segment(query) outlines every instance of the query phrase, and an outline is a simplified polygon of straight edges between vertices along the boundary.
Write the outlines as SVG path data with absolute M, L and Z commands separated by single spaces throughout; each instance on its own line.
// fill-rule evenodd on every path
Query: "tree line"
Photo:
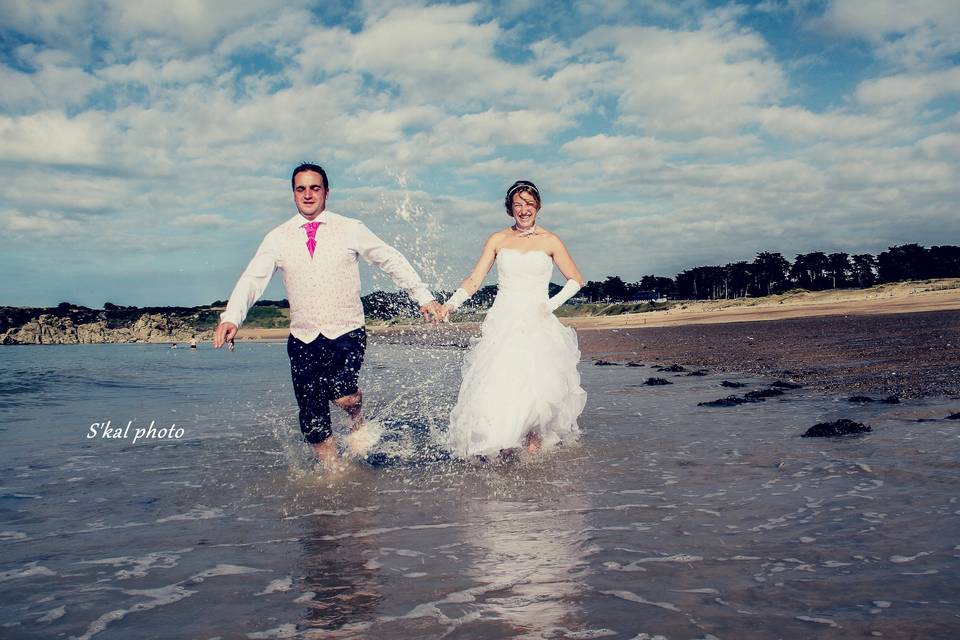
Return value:
M 740 261 L 721 265 L 696 267 L 682 271 L 673 278 L 649 275 L 633 283 L 624 282 L 619 276 L 609 276 L 603 281 L 588 281 L 578 296 L 592 302 L 608 301 L 623 302 L 650 299 L 658 296 L 677 299 L 716 299 L 771 295 L 798 288 L 814 291 L 841 288 L 866 288 L 877 284 L 907 280 L 960 277 L 960 247 L 949 245 L 926 247 L 916 244 L 893 246 L 878 255 L 814 252 L 797 255 L 792 263 L 779 253 L 759 252 L 752 262 Z
M 949 245 L 926 247 L 916 244 L 893 246 L 878 255 L 814 252 L 797 255 L 792 262 L 777 252 L 759 252 L 751 262 L 741 261 L 721 265 L 696 267 L 685 270 L 673 277 L 646 275 L 636 282 L 626 282 L 618 276 L 609 276 L 603 281 L 588 281 L 573 302 L 630 302 L 655 299 L 660 297 L 674 299 L 715 299 L 765 296 L 799 288 L 813 291 L 840 288 L 866 288 L 877 284 L 907 280 L 960 277 L 960 247 Z M 399 316 L 414 316 L 419 314 L 417 305 L 405 293 L 378 291 L 361 297 L 365 314 L 368 318 L 390 319 Z M 490 285 L 480 289 L 468 302 L 465 310 L 488 308 L 497 294 L 497 285 Z M 261 300 L 256 305 L 267 307 L 288 307 L 287 300 Z M 451 292 L 436 291 L 439 301 L 448 298 Z M 561 287 L 551 282 L 549 294 L 553 294 Z M 213 307 L 225 307 L 226 301 L 213 302 Z

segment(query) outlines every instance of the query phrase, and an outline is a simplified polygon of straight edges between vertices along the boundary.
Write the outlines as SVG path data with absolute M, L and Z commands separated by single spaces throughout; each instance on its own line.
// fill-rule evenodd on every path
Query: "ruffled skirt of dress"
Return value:
M 562 325 L 554 315 L 545 311 L 542 302 L 521 301 L 510 305 L 498 299 L 483 322 L 481 338 L 472 345 L 462 364 L 462 381 L 457 403 L 451 414 L 447 444 L 454 455 L 463 458 L 480 455 L 495 456 L 502 450 L 522 446 L 525 436 L 532 430 L 537 430 L 543 438 L 544 448 L 575 441 L 579 433 L 577 419 L 586 403 L 586 393 L 581 387 L 577 367 L 580 357 L 575 330 Z

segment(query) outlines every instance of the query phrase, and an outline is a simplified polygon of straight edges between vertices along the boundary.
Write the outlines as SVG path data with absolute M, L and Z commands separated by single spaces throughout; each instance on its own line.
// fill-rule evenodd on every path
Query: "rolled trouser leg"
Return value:
M 291 335 L 288 340 L 288 348 L 294 392 L 299 406 L 299 420 L 300 428 L 307 442 L 314 444 L 322 443 L 332 435 L 331 420 L 329 406 L 332 394 L 332 381 L 328 371 L 329 355 L 324 343 L 325 339 L 322 335 L 310 343 L 304 343 Z

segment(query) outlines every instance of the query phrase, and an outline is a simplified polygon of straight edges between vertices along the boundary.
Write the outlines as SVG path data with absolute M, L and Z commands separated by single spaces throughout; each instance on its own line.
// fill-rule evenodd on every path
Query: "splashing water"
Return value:
M 394 171 L 391 175 L 398 187 L 398 193 L 383 193 L 380 198 L 383 217 L 387 221 L 400 226 L 404 230 L 394 235 L 391 241 L 394 247 L 401 251 L 414 266 L 429 288 L 435 289 L 449 282 L 457 276 L 450 267 L 441 265 L 440 254 L 443 226 L 435 212 L 416 201 L 414 193 L 410 190 L 406 173 Z

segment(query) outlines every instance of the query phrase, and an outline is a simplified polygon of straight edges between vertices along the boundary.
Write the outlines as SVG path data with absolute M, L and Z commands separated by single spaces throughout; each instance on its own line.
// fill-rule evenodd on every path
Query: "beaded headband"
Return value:
M 519 181 L 507 192 L 507 199 L 509 199 L 518 192 L 522 190 L 525 191 L 532 191 L 536 196 L 539 201 L 540 199 L 540 195 L 538 189 L 533 183 L 526 181 Z

